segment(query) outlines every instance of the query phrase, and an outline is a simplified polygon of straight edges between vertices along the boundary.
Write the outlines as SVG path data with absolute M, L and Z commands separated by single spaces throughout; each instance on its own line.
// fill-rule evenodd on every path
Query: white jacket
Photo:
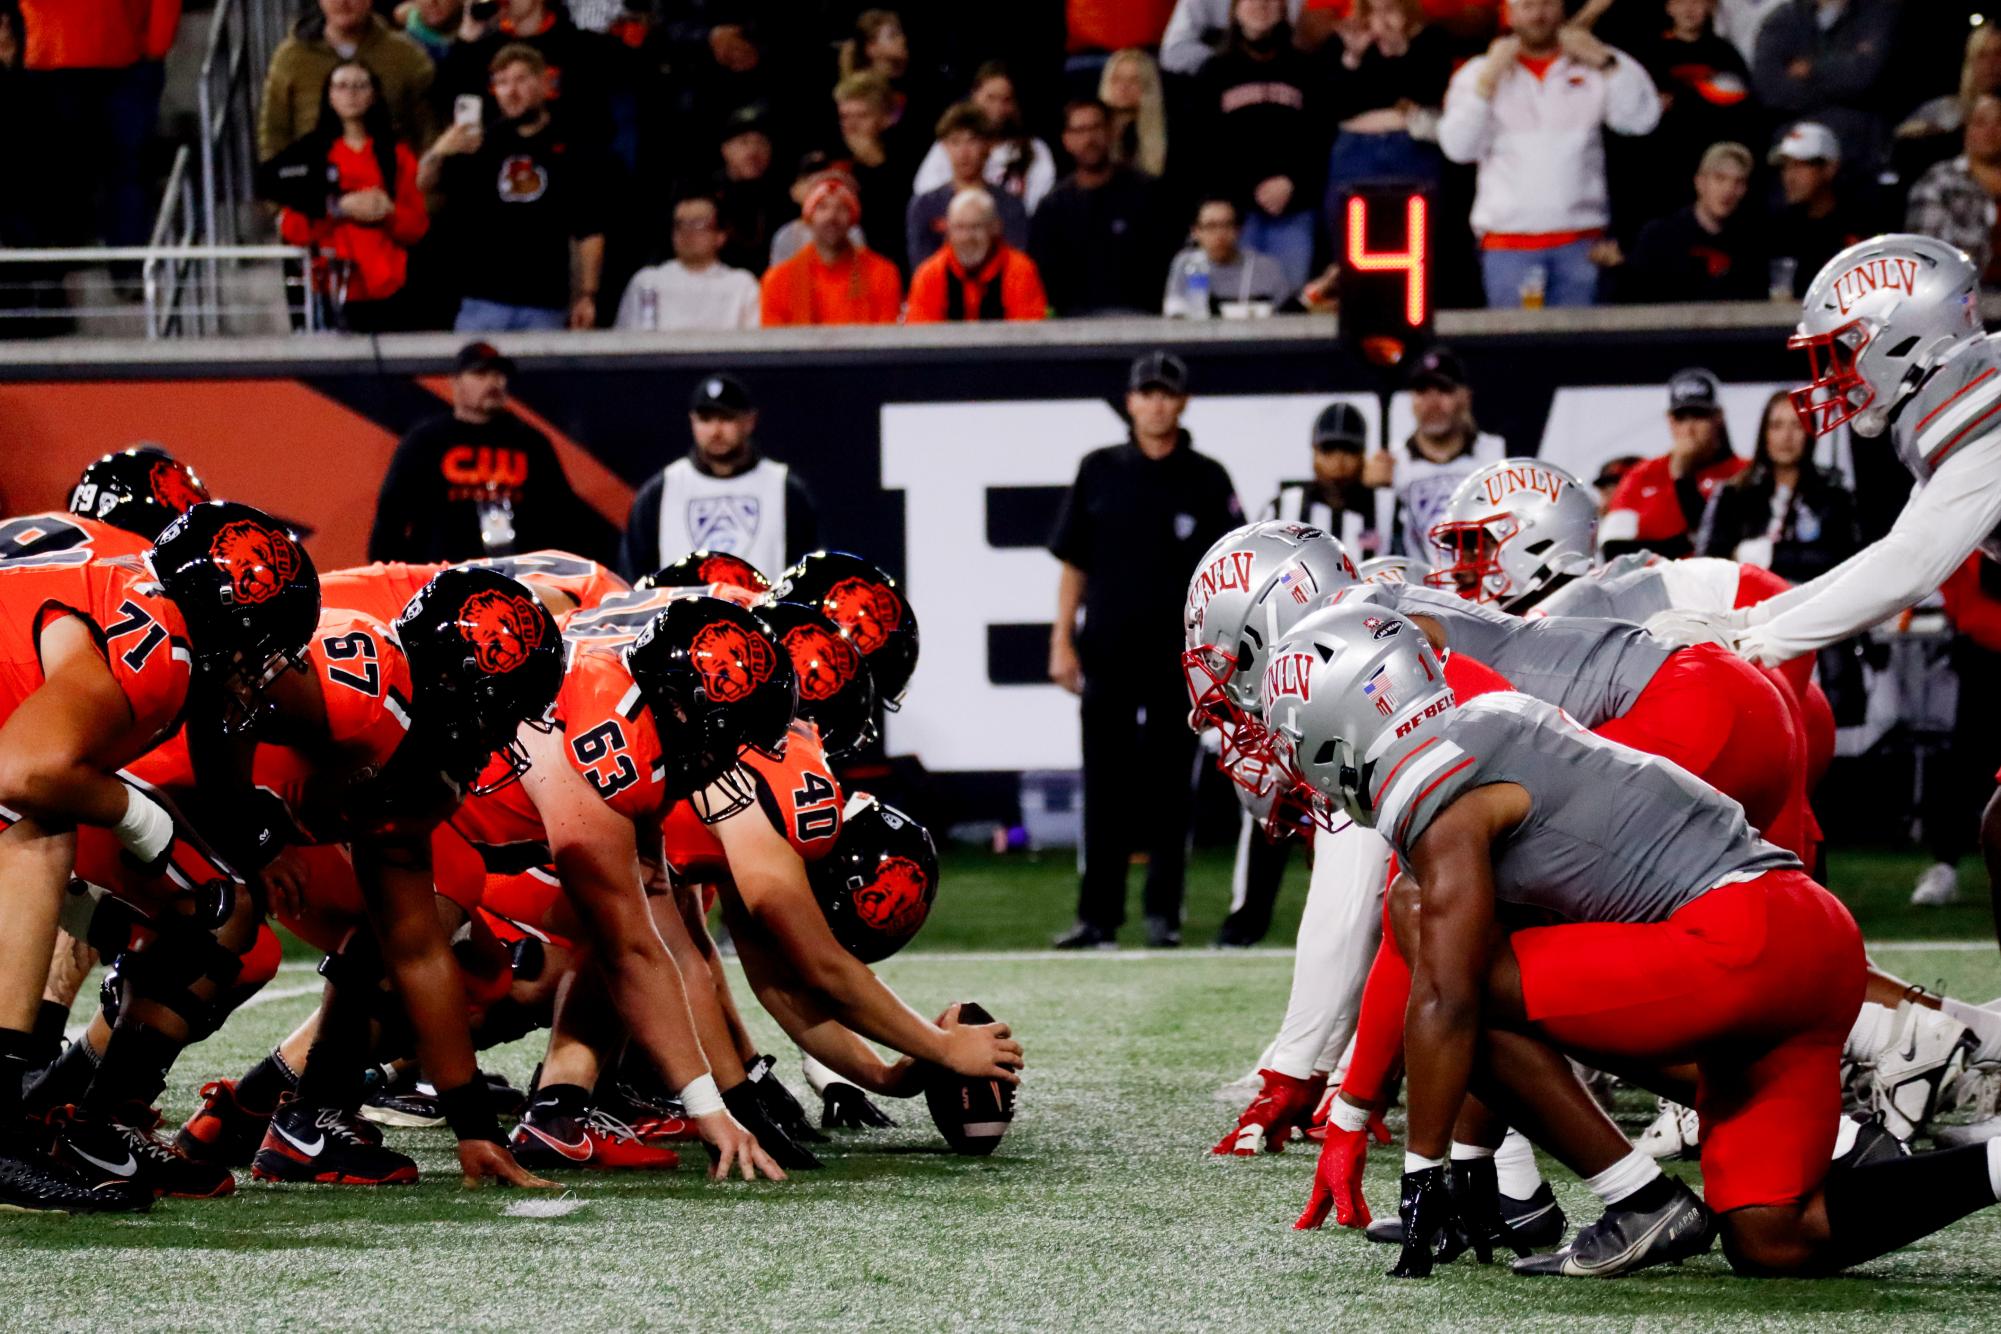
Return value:
M 1643 135 L 1654 129 L 1660 117 L 1659 95 L 1645 69 L 1628 55 L 1614 50 L 1615 67 L 1605 73 L 1560 53 L 1541 79 L 1520 65 L 1502 76 L 1491 99 L 1482 96 L 1476 85 L 1488 58 L 1483 55 L 1462 66 L 1449 85 L 1438 129 L 1440 148 L 1454 162 L 1478 164 L 1476 194 L 1470 222 L 1475 233 L 1553 233 L 1605 227 L 1609 217 L 1601 126 L 1624 135 Z

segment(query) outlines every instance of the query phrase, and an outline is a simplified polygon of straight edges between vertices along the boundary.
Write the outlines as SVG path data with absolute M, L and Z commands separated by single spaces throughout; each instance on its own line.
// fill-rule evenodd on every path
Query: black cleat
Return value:
M 1145 921 L 1146 944 L 1150 948 L 1158 949 L 1179 948 L 1182 943 L 1182 937 L 1177 923 L 1165 917 L 1148 917 Z
M 236 1181 L 227 1167 L 182 1156 L 158 1132 L 160 1113 L 147 1107 L 129 1107 L 113 1117 L 67 1107 L 52 1112 L 48 1120 L 54 1132 L 53 1157 L 89 1183 L 146 1191 L 152 1195 L 189 1199 L 217 1198 L 232 1194 Z
M 180 1154 L 193 1161 L 234 1168 L 248 1167 L 268 1129 L 271 1114 L 249 1111 L 238 1101 L 235 1080 L 217 1080 L 201 1087 L 202 1103 L 175 1136 L 174 1147 Z
M 503 1118 L 518 1118 L 526 1108 L 527 1094 L 511 1084 L 505 1075 L 482 1071 L 478 1077 L 486 1086 L 496 1116 Z
M 1595 1222 L 1582 1229 L 1569 1245 L 1553 1252 L 1516 1259 L 1511 1266 L 1515 1273 L 1524 1275 L 1611 1278 L 1655 1265 L 1680 1261 L 1707 1252 L 1716 1234 L 1715 1216 L 1687 1186 L 1673 1181 L 1667 1200 L 1655 1209 L 1643 1210 L 1613 1206 Z
M 45 1154 L 18 1144 L 0 1148 L 0 1213 L 46 1213 L 58 1215 L 148 1211 L 154 1200 L 153 1192 L 127 1184 L 96 1186 Z
M 1117 947 L 1115 933 L 1091 923 L 1079 921 L 1066 931 L 1052 939 L 1052 947 L 1059 950 L 1098 949 L 1112 949 Z
M 1846 1118 L 1856 1125 L 1855 1136 L 1849 1148 L 1831 1160 L 1830 1171 L 1838 1171 L 1908 1156 L 1909 1148 L 1884 1123 L 1878 1115 L 1856 1115 Z
M 1503 1193 L 1499 1196 L 1500 1216 L 1511 1232 L 1505 1244 L 1534 1251 L 1554 1246 L 1562 1239 L 1567 1220 L 1548 1182 L 1539 1182 L 1535 1191 L 1525 1199 L 1516 1199 Z M 1403 1239 L 1403 1225 L 1400 1217 L 1394 1214 L 1374 1219 L 1366 1227 L 1365 1234 L 1369 1241 L 1401 1246 Z
M 406 1077 L 388 1078 L 380 1071 L 371 1071 L 359 1114 L 367 1120 L 379 1125 L 408 1128 L 433 1128 L 445 1124 L 445 1115 L 433 1088 L 419 1080 L 413 1071 Z
M 255 1179 L 274 1182 L 364 1185 L 408 1184 L 418 1180 L 418 1168 L 412 1159 L 383 1145 L 379 1130 L 360 1118 L 335 1108 L 312 1108 L 288 1098 L 271 1118 L 269 1129 L 251 1164 Z

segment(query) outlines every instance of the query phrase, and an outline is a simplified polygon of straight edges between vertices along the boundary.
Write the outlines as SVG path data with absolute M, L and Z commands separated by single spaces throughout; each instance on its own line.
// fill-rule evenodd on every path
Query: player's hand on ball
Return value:
M 1263 1083 L 1260 1091 L 1240 1116 L 1236 1125 L 1211 1151 L 1218 1155 L 1253 1156 L 1262 1151 L 1279 1153 L 1295 1129 L 1303 1130 L 1311 1116 L 1325 1085 L 1325 1078 L 1298 1079 L 1271 1069 L 1263 1069 L 1258 1072 Z
M 489 1178 L 505 1185 L 543 1189 L 556 1189 L 556 1183 L 532 1174 L 520 1166 L 504 1145 L 488 1140 L 459 1140 L 457 1151 L 464 1187 L 476 1188 Z
M 1327 1127 L 1307 1206 L 1293 1226 L 1298 1230 L 1320 1229 L 1331 1209 L 1338 1226 L 1364 1229 L 1373 1219 L 1362 1190 L 1366 1154 L 1371 1134 L 1370 1130 L 1346 1131 L 1330 1123 Z
M 1018 1072 L 1024 1064 L 1022 1045 L 1013 1039 L 1009 1027 L 1001 1022 L 969 1025 L 958 1022 L 959 1006 L 955 1004 L 941 1016 L 939 1023 L 945 1032 L 946 1044 L 941 1064 L 958 1074 L 975 1078 L 997 1078 L 1011 1084 L 1020 1082 Z
M 760 1145 L 756 1137 L 741 1124 L 725 1109 L 695 1118 L 696 1127 L 708 1147 L 711 1159 L 710 1179 L 724 1180 L 734 1171 L 747 1181 L 759 1179 L 784 1180 L 787 1175 Z

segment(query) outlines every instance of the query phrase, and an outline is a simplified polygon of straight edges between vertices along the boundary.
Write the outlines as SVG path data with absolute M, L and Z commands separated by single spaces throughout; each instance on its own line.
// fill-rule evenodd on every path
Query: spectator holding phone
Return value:
M 488 127 L 456 122 L 423 157 L 417 182 L 424 191 L 441 190 L 449 206 L 463 298 L 454 327 L 461 331 L 588 329 L 596 325 L 598 288 L 603 263 L 606 172 L 601 155 L 574 140 L 545 103 L 545 61 L 531 46 L 504 46 L 491 61 L 491 91 L 502 120 Z
M 365 63 L 355 58 L 337 65 L 326 79 L 319 123 L 312 133 L 259 169 L 260 193 L 281 203 L 280 234 L 287 243 L 312 249 L 315 288 L 330 299 L 341 326 L 355 332 L 385 332 L 411 327 L 399 299 L 408 280 L 409 249 L 427 233 L 429 221 L 425 200 L 418 187 L 415 155 L 395 139 L 379 79 Z

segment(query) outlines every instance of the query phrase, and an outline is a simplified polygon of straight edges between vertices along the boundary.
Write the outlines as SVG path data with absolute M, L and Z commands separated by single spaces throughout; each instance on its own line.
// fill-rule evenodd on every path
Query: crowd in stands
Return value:
M 1969 0 L 1096 0 L 864 8 L 851 0 L 309 0 L 266 71 L 256 130 L 260 186 L 284 238 L 316 250 L 315 278 L 350 329 L 737 329 L 759 324 L 1015 319 L 1127 312 L 1238 316 L 1330 307 L 1338 300 L 1333 226 L 1343 194 L 1364 181 L 1407 181 L 1431 190 L 1441 304 L 1502 306 L 1763 298 L 1802 290 L 1822 261 L 1850 239 L 1904 224 L 1958 243 L 1992 268 L 2001 183 L 2001 36 Z M 0 113 L 47 130 L 27 148 L 53 185 L 0 202 L 0 245 L 143 240 L 147 215 L 141 153 L 158 111 L 161 60 L 180 18 L 178 0 L 0 0 Z

